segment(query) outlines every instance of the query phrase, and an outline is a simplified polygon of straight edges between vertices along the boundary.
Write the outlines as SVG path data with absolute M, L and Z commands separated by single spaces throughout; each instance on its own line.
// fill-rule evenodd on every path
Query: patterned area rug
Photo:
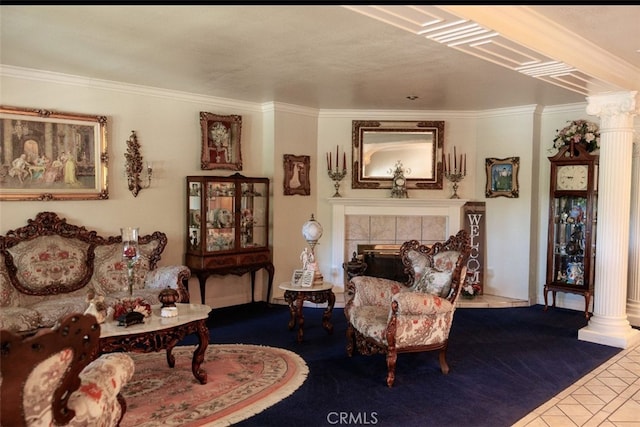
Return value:
M 290 395 L 303 384 L 308 374 L 308 367 L 300 356 L 288 350 L 266 346 L 235 344 L 209 344 L 202 367 L 208 373 L 208 382 L 204 385 L 199 384 L 191 372 L 191 360 L 194 347 L 177 347 L 172 351 L 177 361 L 173 369 L 168 367 L 165 352 L 142 354 L 129 353 L 135 362 L 135 375 L 122 391 L 127 403 L 127 410 L 120 426 L 227 426 L 255 415 Z

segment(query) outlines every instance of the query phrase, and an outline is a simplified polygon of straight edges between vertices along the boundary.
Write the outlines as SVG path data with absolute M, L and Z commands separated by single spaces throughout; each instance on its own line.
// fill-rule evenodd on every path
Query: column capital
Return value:
M 622 115 L 630 118 L 638 114 L 637 90 L 628 92 L 613 92 L 590 96 L 586 98 L 588 103 L 586 111 L 590 115 L 596 115 L 604 119 Z

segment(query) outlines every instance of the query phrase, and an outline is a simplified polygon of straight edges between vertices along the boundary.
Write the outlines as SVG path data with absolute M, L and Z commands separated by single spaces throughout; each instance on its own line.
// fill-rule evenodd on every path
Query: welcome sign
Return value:
M 463 208 L 464 228 L 470 235 L 471 252 L 467 265 L 467 275 L 465 281 L 467 285 L 476 285 L 480 287 L 479 294 L 483 294 L 484 274 L 485 267 L 484 262 L 484 256 L 486 248 L 486 221 L 485 202 L 466 202 Z

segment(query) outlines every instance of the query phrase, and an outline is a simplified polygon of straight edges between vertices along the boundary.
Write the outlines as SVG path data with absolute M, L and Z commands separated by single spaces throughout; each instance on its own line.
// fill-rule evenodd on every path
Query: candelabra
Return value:
M 466 175 L 466 154 L 460 154 L 459 163 L 458 167 L 458 159 L 456 151 L 456 147 L 454 145 L 453 150 L 454 156 L 454 164 L 452 169 L 451 166 L 451 153 L 448 154 L 448 162 L 445 161 L 445 157 L 444 152 L 442 156 L 443 169 L 443 173 L 445 178 L 453 183 L 453 193 L 450 199 L 458 199 L 460 198 L 457 193 L 458 186 L 458 182 L 462 181 Z
M 457 171 L 459 172 L 445 172 L 444 175 L 446 179 L 452 182 L 453 182 L 453 193 L 450 199 L 458 199 L 460 198 L 457 193 L 458 186 L 458 182 L 462 181 L 464 178 L 466 174 L 461 171 Z
M 127 142 L 127 152 L 125 153 L 126 167 L 126 172 L 129 189 L 136 198 L 141 189 L 150 187 L 153 171 L 151 162 L 147 162 L 147 183 L 143 187 L 140 177 L 143 169 L 142 162 L 142 157 L 140 154 L 140 145 L 134 130 Z
M 347 170 L 345 167 L 341 172 L 336 166 L 336 170 L 328 170 L 328 175 L 334 182 L 335 194 L 331 197 L 342 197 L 340 193 L 339 194 L 340 181 L 346 176 Z

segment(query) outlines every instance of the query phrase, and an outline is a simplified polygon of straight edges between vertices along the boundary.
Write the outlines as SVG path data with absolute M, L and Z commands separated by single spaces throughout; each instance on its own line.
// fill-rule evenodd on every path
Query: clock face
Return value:
M 556 186 L 558 190 L 586 190 L 588 186 L 588 166 L 584 165 L 569 165 L 565 166 L 559 166 L 557 170 L 557 179 Z
M 396 178 L 395 181 L 396 185 L 398 186 L 402 186 L 406 183 L 405 182 L 404 178 Z

